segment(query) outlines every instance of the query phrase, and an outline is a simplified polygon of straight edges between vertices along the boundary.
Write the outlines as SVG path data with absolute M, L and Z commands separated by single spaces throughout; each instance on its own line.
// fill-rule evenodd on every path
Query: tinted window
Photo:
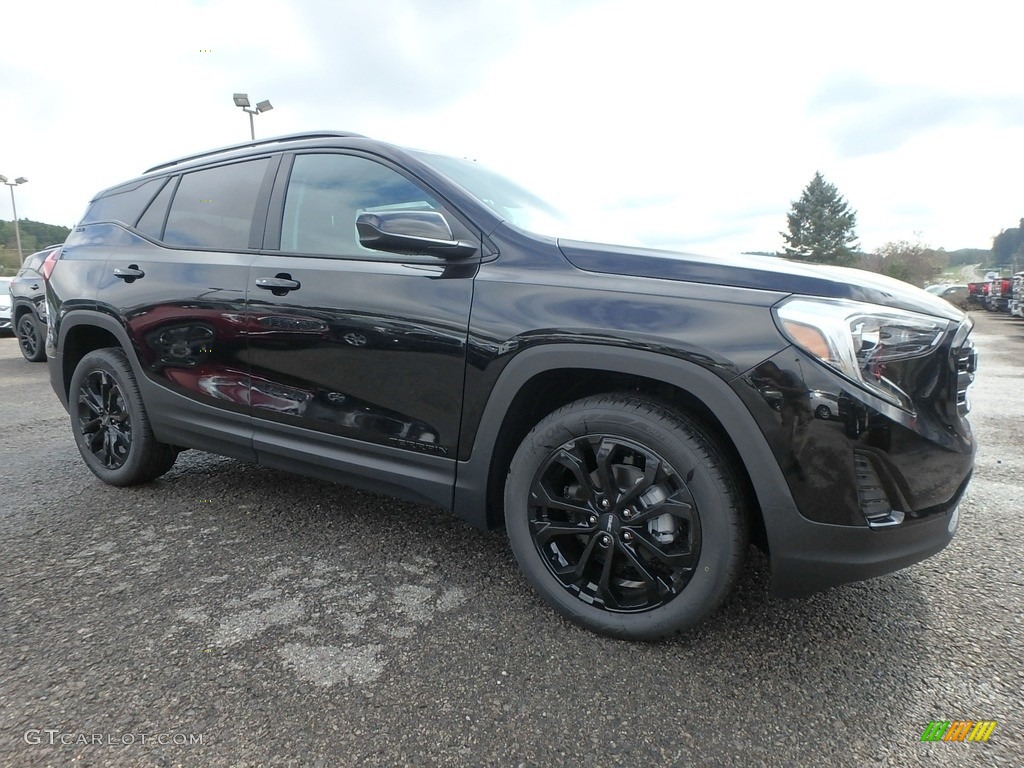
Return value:
M 161 239 L 169 202 L 174 191 L 175 185 L 172 181 L 164 186 L 164 187 L 148 207 L 136 226 L 138 231 L 155 239 Z
M 269 162 L 268 157 L 257 160 L 217 167 L 186 174 L 181 178 L 169 214 L 163 239 L 168 244 L 192 247 L 237 250 L 247 248 L 256 200 Z
M 33 272 L 39 272 L 42 263 L 50 252 L 51 251 L 44 251 L 28 258 L 21 269 L 18 273 L 19 278 Z
M 123 186 L 94 201 L 89 207 L 81 223 L 117 221 L 129 225 L 137 221 L 139 216 L 163 183 L 164 179 L 153 179 L 148 181 Z
M 355 222 L 358 215 L 366 211 L 395 210 L 440 210 L 439 204 L 418 186 L 397 172 L 378 163 L 361 157 L 336 154 L 296 155 L 290 177 L 283 219 L 281 249 L 285 251 L 366 258 L 383 258 L 382 252 L 364 248 L 358 244 Z

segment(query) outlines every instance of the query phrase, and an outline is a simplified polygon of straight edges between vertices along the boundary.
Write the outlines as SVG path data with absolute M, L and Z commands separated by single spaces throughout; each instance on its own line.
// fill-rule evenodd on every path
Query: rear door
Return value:
M 478 256 L 452 262 L 433 256 L 398 256 L 364 248 L 359 244 L 354 220 L 362 211 L 435 210 L 446 216 L 457 238 L 480 243 L 480 236 L 420 183 L 378 157 L 340 151 L 319 151 L 285 156 L 274 193 L 268 225 L 269 249 L 256 258 L 250 271 L 247 308 L 248 357 L 252 373 L 250 401 L 255 422 L 255 446 L 261 463 L 320 474 L 438 504 L 450 505 L 462 401 L 469 314 Z
M 145 395 L 158 436 L 164 441 L 204 447 L 231 455 L 253 458 L 249 409 L 249 380 L 244 333 L 245 293 L 249 267 L 261 243 L 267 203 L 279 157 L 267 156 L 170 175 L 134 227 L 126 230 L 105 266 L 98 295 L 101 309 L 119 318 L 143 367 Z

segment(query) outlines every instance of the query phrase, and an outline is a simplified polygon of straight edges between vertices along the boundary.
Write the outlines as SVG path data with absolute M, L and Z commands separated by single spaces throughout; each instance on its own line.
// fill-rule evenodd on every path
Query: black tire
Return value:
M 84 356 L 75 369 L 69 391 L 69 407 L 73 433 L 80 452 L 90 470 L 101 480 L 114 486 L 128 486 L 147 482 L 163 474 L 173 466 L 177 453 L 175 447 L 158 442 L 154 437 L 138 386 L 127 357 L 121 349 L 106 348 L 93 351 Z
M 21 352 L 26 360 L 30 362 L 39 362 L 44 360 L 46 356 L 44 335 L 31 311 L 27 311 L 16 321 L 15 332 Z
M 505 520 L 510 543 L 526 579 L 560 614 L 593 631 L 622 639 L 654 640 L 694 628 L 721 605 L 735 585 L 750 538 L 735 470 L 702 426 L 660 403 L 634 396 L 612 394 L 590 397 L 565 406 L 546 417 L 524 439 L 512 460 L 505 490 Z
M 815 415 L 820 419 L 830 419 L 832 415 L 831 409 L 827 405 L 821 404 L 815 410 Z

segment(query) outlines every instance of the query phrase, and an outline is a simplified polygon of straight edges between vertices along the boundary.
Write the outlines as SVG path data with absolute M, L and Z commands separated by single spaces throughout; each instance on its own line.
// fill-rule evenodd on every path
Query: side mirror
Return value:
M 433 211 L 394 210 L 360 214 L 355 221 L 360 244 L 365 248 L 400 254 L 428 254 L 452 258 L 465 258 L 476 253 L 478 249 L 476 244 L 466 241 L 455 240 L 450 227 L 443 214 Z

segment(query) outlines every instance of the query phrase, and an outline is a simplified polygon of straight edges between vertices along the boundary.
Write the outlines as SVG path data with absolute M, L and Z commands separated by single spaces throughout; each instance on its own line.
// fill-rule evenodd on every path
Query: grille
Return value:
M 967 393 L 969 386 L 973 383 L 977 366 L 977 354 L 973 342 L 968 338 L 956 353 L 955 363 L 956 367 L 957 407 L 960 416 L 966 416 L 970 410 L 970 404 Z

